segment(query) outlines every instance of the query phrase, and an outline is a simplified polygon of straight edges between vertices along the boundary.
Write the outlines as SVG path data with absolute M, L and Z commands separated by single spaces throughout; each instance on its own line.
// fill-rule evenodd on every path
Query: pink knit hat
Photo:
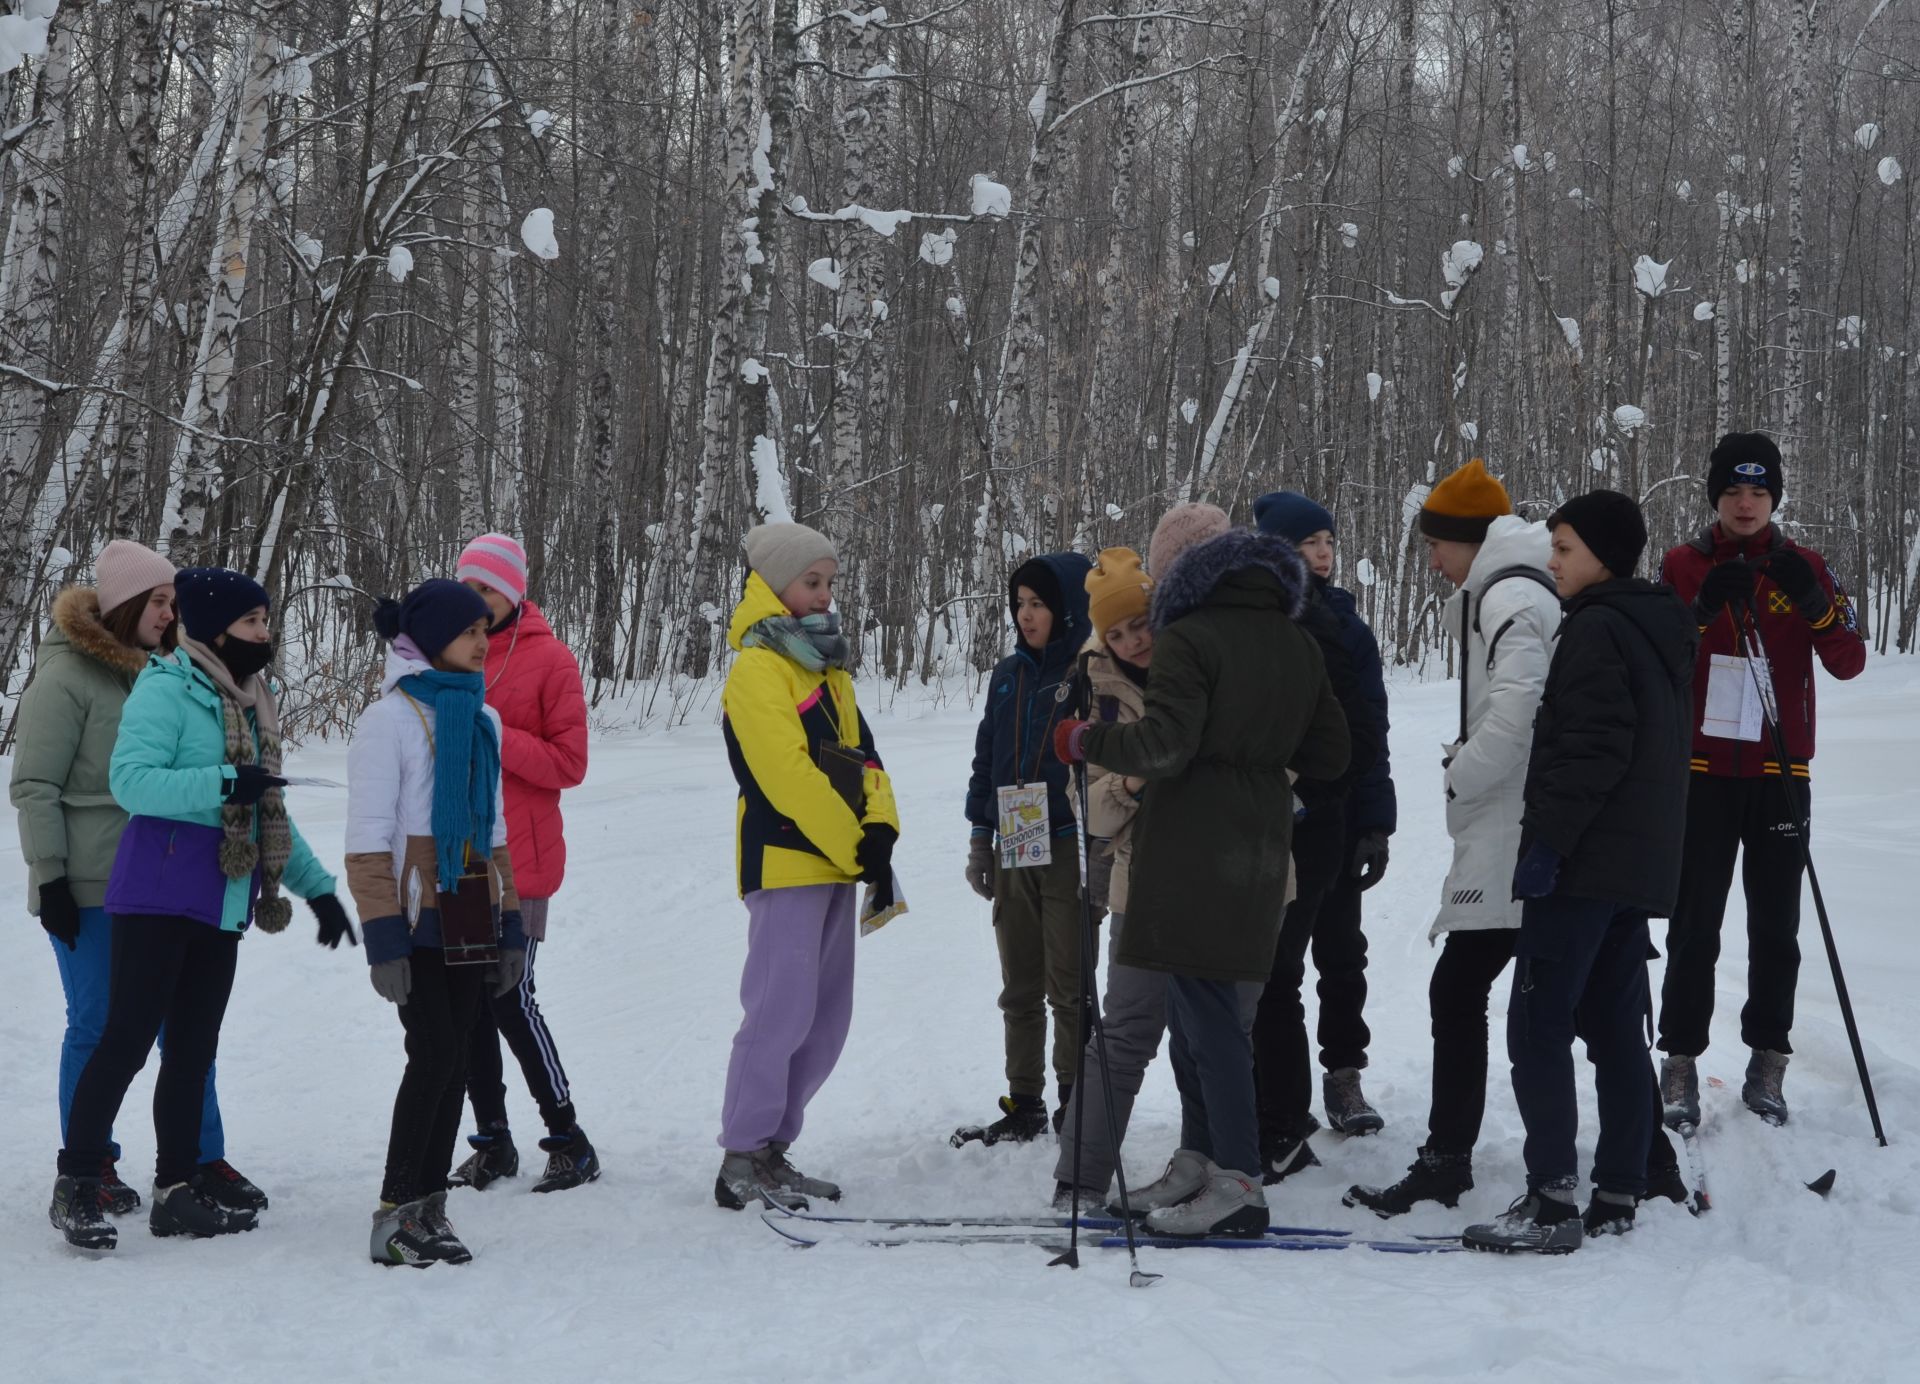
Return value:
M 516 607 L 525 600 L 528 577 L 527 558 L 523 546 L 510 536 L 498 533 L 487 533 L 471 541 L 460 554 L 454 579 L 479 581 L 504 595 Z
M 105 545 L 96 560 L 96 593 L 101 614 L 105 615 L 124 603 L 157 587 L 175 583 L 176 570 L 168 560 L 149 548 L 130 540 L 116 539 Z
M 1228 515 L 1216 506 L 1202 503 L 1188 503 L 1171 508 L 1157 524 L 1149 545 L 1149 568 L 1156 580 L 1164 580 L 1179 557 L 1189 548 L 1229 531 L 1232 525 Z

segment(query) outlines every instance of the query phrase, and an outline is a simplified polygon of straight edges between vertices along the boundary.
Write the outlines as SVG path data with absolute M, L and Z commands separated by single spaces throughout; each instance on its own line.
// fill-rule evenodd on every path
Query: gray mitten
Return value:
M 499 953 L 499 959 L 489 971 L 492 982 L 492 994 L 497 997 L 505 995 L 517 987 L 525 976 L 527 965 L 527 954 L 524 949 L 503 947 Z
M 977 895 L 989 902 L 993 901 L 995 890 L 995 850 L 991 834 L 982 833 L 971 836 L 966 873 L 967 883 Z
M 405 1005 L 411 989 L 410 960 L 407 956 L 372 964 L 370 968 L 370 978 L 374 989 L 381 998 L 397 1005 Z

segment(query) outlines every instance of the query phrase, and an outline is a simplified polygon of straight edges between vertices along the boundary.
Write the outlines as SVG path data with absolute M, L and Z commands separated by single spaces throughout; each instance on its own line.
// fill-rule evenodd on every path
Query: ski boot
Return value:
M 218 1198 L 213 1181 L 203 1169 L 190 1180 L 165 1187 L 155 1186 L 149 1222 L 152 1234 L 158 1237 L 184 1235 L 201 1238 L 252 1231 L 258 1222 L 255 1210 L 230 1207 Z
M 1385 1187 L 1353 1185 L 1342 1198 L 1343 1206 L 1365 1207 L 1384 1219 L 1406 1213 L 1421 1201 L 1433 1201 L 1449 1208 L 1457 1207 L 1460 1196 L 1474 1187 L 1470 1154 L 1451 1154 L 1423 1147 L 1402 1181 Z
M 1153 1234 L 1199 1238 L 1204 1237 L 1257 1238 L 1265 1235 L 1270 1218 L 1261 1182 L 1248 1175 L 1207 1164 L 1207 1180 L 1198 1194 L 1176 1205 L 1158 1207 L 1147 1214 L 1146 1227 Z
M 1664 1129 L 1656 1130 L 1656 1139 L 1649 1158 L 1647 1188 L 1640 1198 L 1641 1203 L 1664 1197 L 1678 1204 L 1690 1205 L 1692 1194 L 1679 1167 L 1677 1156 Z
M 1154 1210 L 1178 1205 L 1198 1195 L 1208 1184 L 1212 1167 L 1210 1160 L 1192 1150 L 1180 1149 L 1173 1155 L 1161 1177 L 1143 1187 L 1130 1189 L 1128 1207 L 1136 1219 L 1143 1218 Z M 1117 1201 L 1109 1204 L 1107 1209 L 1111 1215 L 1121 1216 L 1122 1210 Z
M 1334 1132 L 1351 1137 L 1363 1137 L 1377 1132 L 1384 1127 L 1384 1120 L 1365 1098 L 1362 1092 L 1360 1074 L 1357 1068 L 1348 1067 L 1328 1071 L 1323 1078 L 1323 1099 L 1329 1125 Z
M 1307 1137 L 1319 1128 L 1318 1121 L 1310 1121 L 1308 1128 L 1296 1134 L 1282 1135 L 1274 1139 L 1262 1141 L 1262 1156 L 1263 1168 L 1261 1180 L 1264 1185 L 1274 1185 L 1305 1168 L 1321 1166 Z
M 545 1172 L 532 1188 L 534 1192 L 543 1193 L 574 1188 L 597 1179 L 602 1172 L 595 1150 L 580 1127 L 576 1125 L 565 1134 L 548 1136 L 539 1141 L 539 1148 L 549 1154 Z
M 1015 1094 L 998 1098 L 1003 1117 L 987 1126 L 964 1126 L 956 1130 L 950 1138 L 951 1145 L 957 1148 L 974 1141 L 989 1145 L 1005 1142 L 1027 1143 L 1048 1131 L 1049 1118 L 1043 1097 L 1038 1095 Z
M 1684 1126 L 1698 1127 L 1701 1120 L 1699 1085 L 1695 1058 L 1687 1055 L 1670 1055 L 1662 1059 L 1660 1071 L 1660 1088 L 1663 1107 L 1663 1122 L 1668 1129 L 1679 1131 Z
M 1620 1194 L 1596 1190 L 1582 1219 L 1585 1236 L 1620 1235 L 1628 1233 L 1634 1228 L 1635 1209 L 1636 1204 L 1633 1198 Z
M 105 1164 L 99 1181 L 101 1210 L 108 1215 L 124 1215 L 139 1211 L 141 1204 L 138 1192 L 118 1177 L 114 1160 L 108 1159 Z
M 1789 1061 L 1789 1054 L 1761 1049 L 1753 1049 L 1742 1086 L 1742 1099 L 1748 1109 L 1771 1125 L 1778 1126 L 1788 1123 L 1789 1113 L 1782 1090 L 1784 1073 Z
M 450 1225 L 446 1225 L 442 1200 L 437 1226 L 430 1218 L 428 1197 L 401 1204 L 383 1202 L 373 1215 L 370 1252 L 372 1262 L 388 1266 L 428 1267 L 439 1262 L 463 1263 L 471 1259 L 471 1255 L 452 1233 Z M 443 1199 L 444 1193 L 434 1194 Z
M 67 1243 L 75 1248 L 92 1251 L 111 1251 L 117 1247 L 117 1230 L 103 1215 L 104 1192 L 100 1179 L 62 1175 L 57 1177 L 49 1212 L 50 1223 L 62 1233 Z
M 1071 1182 L 1056 1182 L 1051 1204 L 1052 1211 L 1063 1216 L 1072 1215 L 1075 1203 L 1075 1188 Z M 1082 1215 L 1097 1214 L 1104 1198 L 1104 1193 L 1083 1186 L 1079 1189 L 1078 1202 Z
M 497 1180 L 515 1177 L 519 1170 L 519 1155 L 509 1128 L 504 1125 L 493 1125 L 466 1138 L 473 1151 L 447 1179 L 451 1186 L 469 1186 L 477 1190 L 483 1190 Z
M 1492 1222 L 1469 1226 L 1462 1236 L 1462 1242 L 1468 1249 L 1501 1253 L 1530 1252 L 1551 1255 L 1570 1253 L 1580 1248 L 1584 1237 L 1580 1211 L 1575 1203 L 1537 1192 L 1529 1192 L 1514 1201 L 1507 1211 Z
M 806 1195 L 783 1186 L 773 1166 L 773 1155 L 770 1148 L 748 1152 L 727 1150 L 714 1186 L 715 1203 L 723 1209 L 739 1210 L 758 1205 L 769 1205 L 803 1213 L 810 1208 Z
M 785 1191 L 810 1199 L 838 1202 L 842 1194 L 840 1186 L 827 1180 L 808 1176 L 793 1166 L 786 1156 L 790 1144 L 785 1141 L 771 1141 L 766 1150 L 768 1167 L 777 1182 Z
M 269 1200 L 266 1194 L 223 1159 L 201 1164 L 196 1180 L 215 1203 L 229 1210 L 257 1213 L 268 1208 Z
M 419 1219 L 439 1242 L 439 1257 L 442 1262 L 457 1264 L 470 1262 L 473 1257 L 470 1251 L 458 1237 L 446 1215 L 447 1190 L 444 1189 L 430 1194 L 420 1201 Z

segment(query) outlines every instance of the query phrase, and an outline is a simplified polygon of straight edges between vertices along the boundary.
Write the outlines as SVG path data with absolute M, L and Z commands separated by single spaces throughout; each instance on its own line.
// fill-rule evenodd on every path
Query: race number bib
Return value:
M 1051 836 L 1047 784 L 1038 783 L 1024 786 L 1006 786 L 998 789 L 998 812 L 1001 868 L 1008 869 L 1049 865 L 1051 858 Z
M 1764 659 L 1725 655 L 1711 655 L 1702 733 L 1712 737 L 1753 742 L 1761 740 L 1765 721 L 1765 707 L 1761 691 L 1762 685 L 1770 686 L 1770 669 Z

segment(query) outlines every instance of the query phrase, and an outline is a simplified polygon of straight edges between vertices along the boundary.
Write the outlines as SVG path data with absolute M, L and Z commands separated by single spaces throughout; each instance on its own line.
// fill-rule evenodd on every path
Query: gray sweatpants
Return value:
M 1061 1126 L 1055 1182 L 1070 1185 L 1074 1179 L 1076 1121 L 1083 1121 L 1079 1177 L 1081 1187 L 1099 1199 L 1106 1196 L 1118 1159 L 1118 1144 L 1124 1139 L 1133 1105 L 1167 1028 L 1167 974 L 1120 964 L 1114 958 L 1124 919 L 1119 913 L 1110 918 L 1107 984 L 1102 1006 L 1109 1077 L 1113 1098 L 1111 1133 L 1098 1044 L 1090 1038 L 1086 1047 L 1084 1079 L 1077 1085 Z M 1239 985 L 1243 1029 L 1250 1030 L 1263 987 L 1255 982 Z

